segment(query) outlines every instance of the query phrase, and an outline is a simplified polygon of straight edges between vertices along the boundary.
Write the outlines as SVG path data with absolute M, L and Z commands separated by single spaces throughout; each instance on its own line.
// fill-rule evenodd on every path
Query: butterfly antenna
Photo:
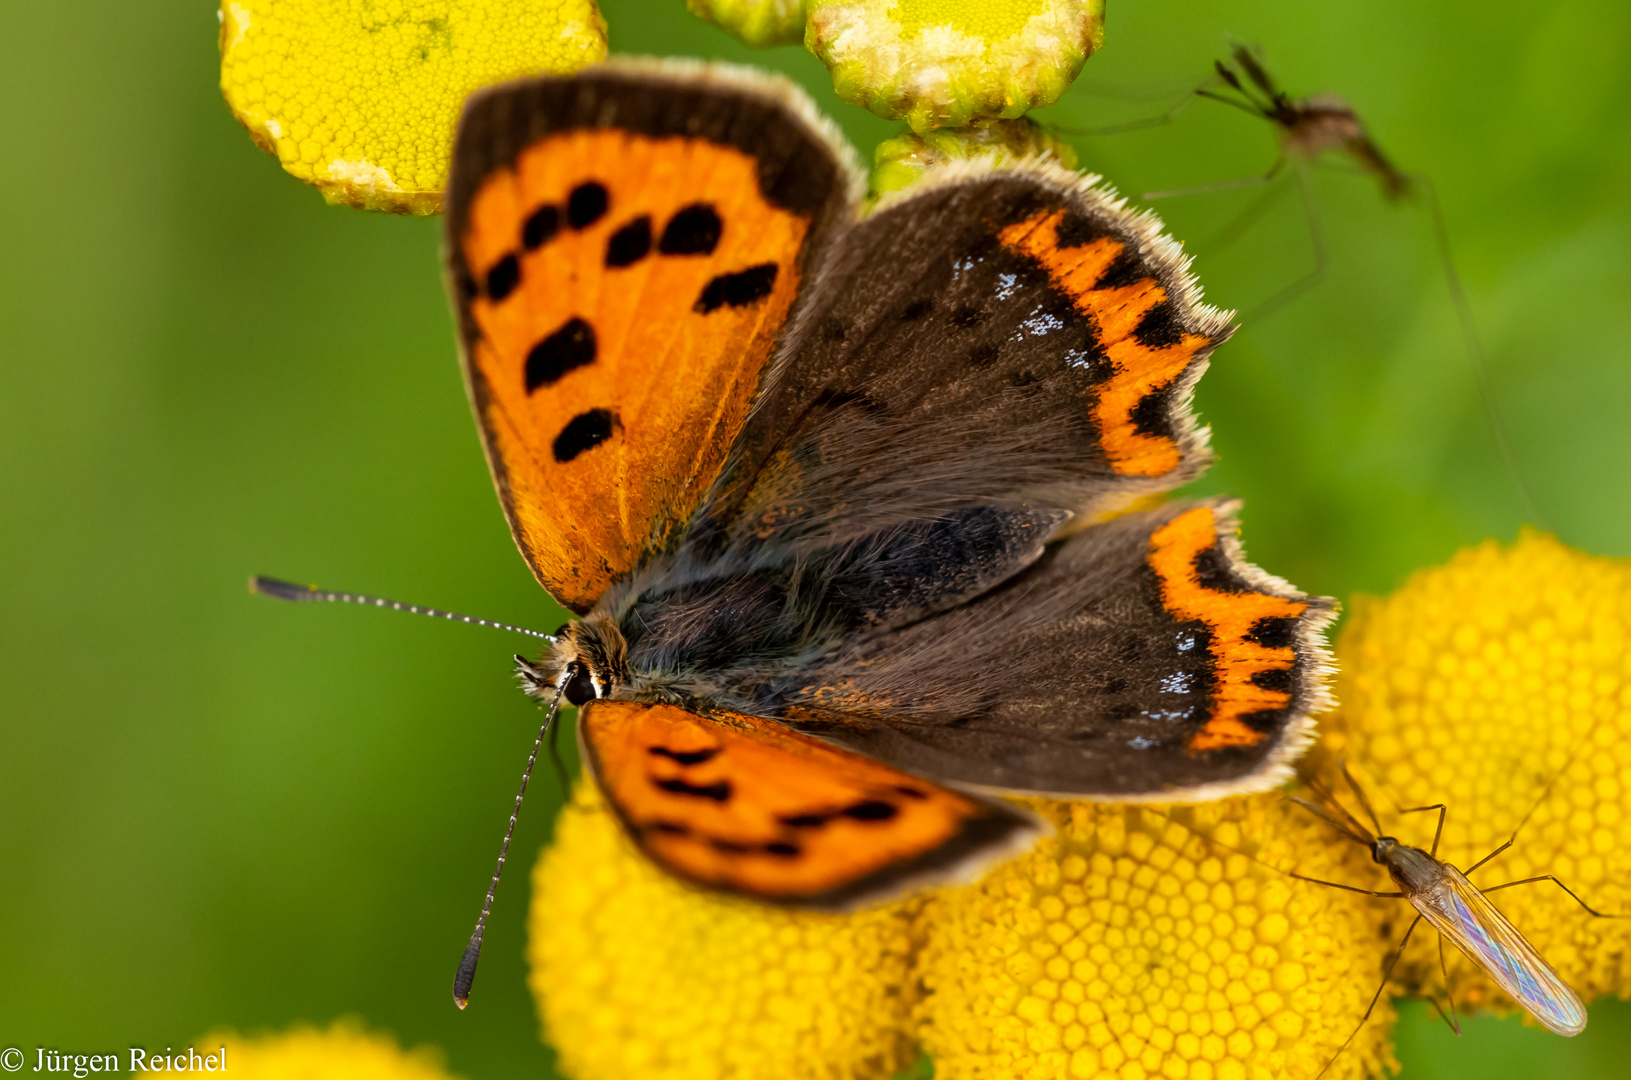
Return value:
M 1474 382 L 1499 453 L 1521 504 L 1537 527 L 1547 529 L 1546 519 L 1518 464 L 1496 397 L 1489 373 L 1487 353 L 1455 262 L 1447 226 L 1435 185 L 1427 174 L 1403 174 L 1425 192 L 1425 205 L 1430 216 L 1447 288 L 1460 325 Z
M 506 862 L 507 854 L 517 823 L 519 810 L 541 747 L 555 720 L 563 688 L 558 688 L 530 754 L 514 801 L 495 870 L 484 899 L 482 909 L 466 949 L 457 968 L 453 989 L 453 997 L 458 1008 L 462 1010 L 466 1007 L 479 960 L 486 922 L 490 913 L 498 883 Z
M 552 643 L 556 642 L 556 636 L 527 628 L 438 609 L 409 604 L 384 598 L 319 589 L 313 586 L 304 586 L 260 575 L 251 576 L 249 587 L 251 592 L 290 602 L 324 602 L 347 603 L 378 607 L 487 627 L 528 635 Z

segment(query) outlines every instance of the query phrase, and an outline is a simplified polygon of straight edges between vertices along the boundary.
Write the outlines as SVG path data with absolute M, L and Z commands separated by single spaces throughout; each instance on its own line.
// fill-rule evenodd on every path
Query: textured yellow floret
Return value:
M 973 886 L 932 895 L 920 915 L 925 943 L 915 970 L 927 993 L 916 1009 L 918 1030 L 941 1078 L 1075 1079 L 1315 1077 L 1355 1028 L 1376 985 L 1386 946 L 1380 934 L 1381 916 L 1360 896 L 1293 880 L 1271 866 L 1296 864 L 1316 876 L 1351 874 L 1369 859 L 1356 845 L 1333 845 L 1308 816 L 1272 793 L 1199 806 L 1138 808 L 1047 802 L 1029 804 L 1056 825 L 1056 835 Z M 1360 1078 L 1391 1062 L 1383 1042 L 1389 1019 L 1385 1003 L 1326 1076 Z
M 555 842 L 536 866 L 530 929 L 530 984 L 541 1005 L 547 1036 L 560 1053 L 561 1069 L 578 1080 L 720 1080 L 887 1077 L 917 1058 L 908 1033 L 911 905 L 897 905 L 845 917 L 791 912 L 703 894 L 665 876 L 631 848 L 591 784 L 585 784 L 558 820 Z
M 806 0 L 685 0 L 691 12 L 728 30 L 750 45 L 765 46 L 797 43 L 803 40 L 806 20 Z
M 873 196 L 905 188 L 931 167 L 954 161 L 985 157 L 1000 167 L 1024 158 L 1048 157 L 1066 168 L 1075 169 L 1077 158 L 1074 149 L 1049 133 L 1033 121 L 1023 117 L 971 128 L 945 129 L 921 133 L 906 133 L 880 143 L 874 152 L 874 166 L 870 176 L 870 189 Z
M 1083 62 L 1102 41 L 1104 0 L 810 0 L 805 44 L 831 68 L 837 95 L 887 118 L 904 119 L 916 131 L 1021 116 L 1030 109 L 1054 101 L 1077 75 Z
M 570 72 L 606 56 L 605 29 L 593 0 L 224 0 L 221 9 L 222 90 L 231 108 L 261 147 L 275 154 L 288 172 L 318 187 L 330 202 L 402 213 L 425 214 L 439 212 L 454 127 L 464 98 L 476 88 L 522 74 Z
M 1506 841 L 1533 809 L 1512 847 L 1470 877 L 1480 887 L 1551 873 L 1601 912 L 1631 912 L 1631 560 L 1591 558 L 1535 533 L 1507 549 L 1490 542 L 1461 552 L 1443 567 L 1420 572 L 1386 601 L 1360 602 L 1338 644 L 1340 717 L 1334 719 L 1331 745 L 1342 749 L 1362 781 L 1368 777 L 1382 824 L 1406 842 L 1429 847 L 1437 813 L 1397 816 L 1391 809 L 1441 803 L 1448 805 L 1439 857 L 1465 869 Z M 1594 919 L 1553 883 L 1541 882 L 1498 891 L 1490 898 L 1583 998 L 1631 991 L 1631 919 Z M 1511 1006 L 1471 964 L 1451 951 L 1451 980 L 1458 1005 L 1491 1000 L 1498 1008 Z M 1405 981 L 1443 995 L 1437 952 L 1430 932 L 1406 954 Z M 1375 869 L 1354 883 L 1388 889 Z
M 456 1080 L 444 1067 L 440 1051 L 427 1046 L 404 1052 L 389 1036 L 367 1033 L 357 1021 L 340 1020 L 326 1030 L 300 1026 L 286 1033 L 245 1038 L 231 1031 L 215 1031 L 192 1043 L 201 1055 L 226 1046 L 228 1073 L 237 1080 Z

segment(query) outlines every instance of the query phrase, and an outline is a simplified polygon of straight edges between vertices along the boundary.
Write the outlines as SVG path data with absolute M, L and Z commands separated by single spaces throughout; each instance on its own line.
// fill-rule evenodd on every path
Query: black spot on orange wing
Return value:
M 652 239 L 651 220 L 649 216 L 643 215 L 616 230 L 608 240 L 604 265 L 610 268 L 627 267 L 645 257 L 650 251 Z
M 718 275 L 706 284 L 693 308 L 697 313 L 706 314 L 725 306 L 744 307 L 763 299 L 772 292 L 779 268 L 776 263 L 765 263 L 736 272 Z
M 1267 648 L 1290 648 L 1296 644 L 1296 633 L 1297 621 L 1291 618 L 1281 617 L 1266 617 L 1256 621 L 1252 626 L 1246 639 Z
M 511 294 L 520 282 L 520 267 L 516 255 L 512 252 L 504 256 L 489 270 L 486 281 L 486 293 L 492 301 L 501 301 Z
M 860 821 L 885 821 L 893 819 L 899 812 L 897 807 L 881 800 L 867 800 L 843 809 L 844 816 Z
M 591 181 L 579 185 L 572 190 L 568 197 L 566 218 L 569 226 L 574 229 L 581 230 L 592 224 L 605 214 L 609 205 L 609 197 L 606 187 L 596 182 Z
M 597 347 L 593 328 L 583 319 L 574 317 L 542 340 L 529 351 L 525 365 L 525 384 L 528 393 L 555 382 L 574 369 L 591 364 L 595 360 Z
M 1136 432 L 1143 435 L 1168 438 L 1173 438 L 1174 434 L 1170 420 L 1170 400 L 1173 384 L 1169 383 L 1144 396 L 1130 413 Z
M 566 463 L 610 438 L 615 425 L 615 416 L 606 409 L 592 409 L 573 418 L 552 443 L 552 453 L 557 462 Z
M 665 227 L 658 245 L 659 253 L 666 255 L 710 255 L 719 242 L 722 232 L 722 222 L 713 206 L 706 203 L 697 203 L 682 208 L 676 212 Z
M 682 765 L 692 765 L 704 763 L 717 755 L 719 751 L 717 747 L 703 749 L 692 751 L 678 751 L 662 746 L 654 746 L 647 749 L 649 754 L 665 757 Z
M 1218 593 L 1248 593 L 1254 591 L 1232 571 L 1226 556 L 1219 545 L 1213 544 L 1198 551 L 1193 558 L 1194 577 L 1193 582 L 1202 588 Z
M 524 220 L 522 232 L 522 247 L 529 252 L 537 249 L 553 238 L 560 229 L 560 211 L 556 206 L 547 204 L 540 207 Z
M 1163 301 L 1150 309 L 1134 329 L 1134 337 L 1141 344 L 1149 348 L 1163 348 L 1180 344 L 1183 339 L 1183 330 L 1177 320 L 1174 305 L 1169 301 Z
M 679 779 L 654 779 L 653 783 L 662 790 L 670 793 L 707 799 L 722 803 L 726 802 L 731 798 L 732 787 L 729 781 L 720 781 L 710 784 L 694 785 Z

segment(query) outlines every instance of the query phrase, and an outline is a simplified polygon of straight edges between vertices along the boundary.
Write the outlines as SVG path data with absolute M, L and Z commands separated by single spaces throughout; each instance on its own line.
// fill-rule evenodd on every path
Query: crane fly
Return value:
M 1343 835 L 1369 850 L 1374 861 L 1386 868 L 1398 891 L 1380 892 L 1290 873 L 1294 878 L 1367 895 L 1407 899 L 1418 912 L 1388 962 L 1381 983 L 1359 1024 L 1326 1066 L 1334 1062 L 1368 1020 L 1416 926 L 1425 918 L 1440 934 L 1440 958 L 1449 990 L 1442 942 L 1447 939 L 1548 1030 L 1563 1036 L 1577 1035 L 1586 1027 L 1587 1013 L 1578 996 L 1489 899 L 1487 893 L 1517 885 L 1552 880 L 1594 917 L 1616 917 L 1595 911 L 1552 874 L 1531 877 L 1480 890 L 1466 876 L 1512 846 L 1517 834 L 1463 872 L 1436 857 L 1446 809 L 1443 803 L 1407 809 L 1400 813 L 1440 811 L 1432 849 L 1425 851 L 1385 835 L 1367 797 L 1342 762 L 1341 772 L 1376 831 L 1371 831 L 1318 782 L 1305 776 L 1304 783 L 1316 799 L 1290 798 L 1327 822 Z M 1451 999 L 1452 1026 L 1460 1034 Z

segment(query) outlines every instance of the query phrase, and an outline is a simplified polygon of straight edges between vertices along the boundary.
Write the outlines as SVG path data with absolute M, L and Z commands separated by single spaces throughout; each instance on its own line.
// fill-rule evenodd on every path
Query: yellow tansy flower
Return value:
M 1370 998 L 1386 951 L 1377 914 L 1356 895 L 1297 881 L 1272 867 L 1294 864 L 1313 877 L 1352 875 L 1370 860 L 1357 846 L 1330 843 L 1323 826 L 1275 794 L 1264 794 L 1191 807 L 1127 807 L 1051 802 L 1029 804 L 1056 824 L 1056 835 L 973 886 L 932 895 L 920 916 L 925 943 L 914 970 L 927 991 L 917 1010 L 918 1032 L 936 1064 L 937 1078 L 1173 1078 L 1314 1077 L 1349 1037 Z M 1388 1058 L 1383 1039 L 1388 1017 L 1377 1017 L 1326 1075 L 1336 1078 L 1369 1076 Z
M 953 161 L 984 157 L 1001 166 L 1026 158 L 1050 157 L 1069 170 L 1076 167 L 1077 157 L 1073 148 L 1055 137 L 1033 121 L 1022 117 L 972 128 L 944 129 L 920 133 L 908 132 L 880 143 L 874 152 L 874 165 L 870 178 L 870 193 L 875 196 L 905 188 L 922 176 L 927 169 Z
M 531 985 L 541 1004 L 546 1036 L 560 1052 L 563 1072 L 580 1080 L 736 1080 L 758 1076 L 778 1080 L 840 1080 L 851 1077 L 889 1077 L 918 1057 L 909 1033 L 912 902 L 844 916 L 785 911 L 697 892 L 658 871 L 628 844 L 592 784 L 585 783 L 557 821 L 555 842 L 534 870 L 530 949 Z
M 1193 806 L 1121 806 L 1035 800 L 1026 804 L 1053 824 L 1055 834 L 976 884 L 850 917 L 804 916 L 717 898 L 672 882 L 638 856 L 587 786 L 562 821 L 556 844 L 538 865 L 532 921 L 532 984 L 567 1073 L 582 1080 L 628 1076 L 881 1077 L 927 1050 L 940 1080 L 1082 1080 L 1314 1078 L 1358 1025 L 1412 910 L 1403 900 L 1374 898 L 1291 878 L 1288 871 L 1363 888 L 1393 888 L 1367 851 L 1275 792 Z M 1368 787 L 1386 828 L 1408 843 L 1431 844 L 1434 814 L 1399 818 L 1396 809 L 1441 801 L 1450 805 L 1440 857 L 1465 868 L 1506 839 L 1533 808 L 1515 846 L 1473 879 L 1486 885 L 1553 872 L 1602 911 L 1631 911 L 1631 828 L 1625 812 L 1631 756 L 1631 562 L 1589 558 L 1535 534 L 1508 548 L 1486 543 L 1416 576 L 1389 600 L 1361 602 L 1338 644 L 1342 712 L 1326 718 L 1328 750 L 1339 750 Z M 1631 920 L 1594 919 L 1549 882 L 1494 893 L 1497 904 L 1585 999 L 1631 991 Z M 1390 1067 L 1391 996 L 1444 992 L 1431 932 L 1418 932 L 1374 1014 L 1324 1075 L 1356 1079 Z M 1450 969 L 1457 1004 L 1511 1007 L 1462 959 Z M 1321 754 L 1328 784 L 1336 755 Z
M 904 119 L 916 131 L 1015 117 L 1058 98 L 1102 40 L 1104 0 L 810 0 L 805 44 L 831 68 L 837 95 L 887 118 Z
M 237 1080 L 458 1080 L 445 1069 L 440 1051 L 427 1046 L 404 1051 L 389 1036 L 368 1033 L 357 1020 L 339 1020 L 325 1031 L 303 1025 L 287 1032 L 246 1038 L 230 1030 L 214 1031 L 193 1042 L 200 1054 L 216 1052 L 224 1046 L 228 1073 Z
M 1444 802 L 1447 808 L 1439 857 L 1465 870 L 1506 841 L 1523 822 L 1512 847 L 1471 876 L 1480 887 L 1552 873 L 1600 912 L 1631 913 L 1631 648 L 1631 563 L 1575 553 L 1548 536 L 1529 533 L 1508 549 L 1491 542 L 1461 552 L 1444 567 L 1420 572 L 1387 601 L 1358 602 L 1339 646 L 1341 715 L 1328 722 L 1331 740 L 1370 787 L 1383 826 L 1409 844 L 1431 846 L 1437 813 L 1398 816 L 1389 810 Z M 1553 883 L 1539 882 L 1494 892 L 1492 900 L 1586 1002 L 1602 994 L 1631 992 L 1631 919 L 1595 919 Z M 1451 984 L 1457 1004 L 1511 1005 L 1472 964 L 1450 951 Z M 1430 932 L 1406 954 L 1405 980 L 1443 995 L 1438 955 Z M 1377 869 L 1352 883 L 1390 889 Z
M 796 43 L 803 40 L 806 22 L 806 0 L 685 0 L 691 12 L 722 27 L 751 45 L 760 47 Z
M 262 148 L 277 155 L 286 171 L 318 187 L 329 202 L 400 213 L 427 214 L 439 212 L 455 122 L 464 98 L 478 87 L 523 74 L 571 72 L 606 55 L 605 27 L 593 0 L 224 0 L 221 9 L 222 90 L 232 110 Z

